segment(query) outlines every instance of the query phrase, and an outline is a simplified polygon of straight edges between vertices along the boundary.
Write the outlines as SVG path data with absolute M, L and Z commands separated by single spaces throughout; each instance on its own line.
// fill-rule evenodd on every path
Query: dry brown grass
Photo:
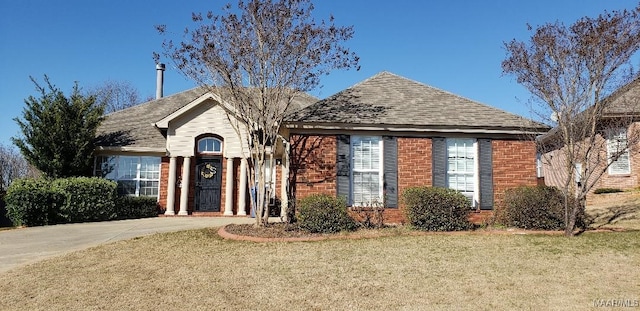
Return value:
M 397 236 L 372 239 L 264 244 L 222 240 L 212 228 L 158 235 L 114 243 L 52 259 L 0 274 L 0 310 L 318 310 L 511 310 L 520 309 L 543 310 L 581 310 L 593 308 L 593 299 L 640 299 L 640 232 L 608 233 L 586 233 L 576 238 L 542 235 L 441 234 L 420 236 Z
M 640 230 L 640 191 L 637 190 L 618 193 L 593 195 L 587 203 L 587 213 L 593 218 L 593 222 L 590 227 L 598 229 L 601 228 L 622 228 L 636 230 Z

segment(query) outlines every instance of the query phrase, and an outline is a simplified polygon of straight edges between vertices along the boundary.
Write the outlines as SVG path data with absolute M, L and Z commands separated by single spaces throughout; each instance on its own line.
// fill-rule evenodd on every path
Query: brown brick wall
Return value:
M 400 137 L 398 140 L 398 193 L 400 199 L 404 190 L 410 187 L 419 186 L 432 186 L 432 140 L 429 138 L 404 138 Z
M 399 208 L 385 210 L 384 217 L 385 221 L 389 223 L 405 223 L 404 209 L 404 205 L 402 201 L 402 194 L 408 187 L 423 186 L 432 186 L 432 142 L 431 138 L 419 138 L 399 137 L 397 142 L 398 144 L 398 192 Z
M 166 209 L 167 199 L 168 180 L 169 172 L 169 157 L 162 157 L 161 160 L 160 171 L 159 192 L 158 203 L 163 214 Z
M 322 193 L 336 196 L 336 186 L 335 171 L 337 146 L 336 137 L 329 135 L 323 136 L 313 135 L 309 136 L 297 135 L 292 137 L 294 142 L 291 177 L 292 183 L 296 188 L 296 198 L 300 199 L 311 194 Z M 494 207 L 501 204 L 506 189 L 524 185 L 537 185 L 535 154 L 536 154 L 535 143 L 530 141 L 502 140 L 492 140 L 493 156 Z M 432 140 L 428 138 L 398 137 L 398 182 L 399 208 L 385 210 L 384 215 L 385 223 L 405 223 L 402 199 L 402 192 L 409 187 L 418 186 L 432 186 Z
M 337 141 L 335 136 L 303 135 L 295 135 L 291 137 L 292 145 L 290 184 L 295 189 L 296 197 L 299 199 L 313 194 L 322 193 L 335 196 L 337 194 L 336 173 L 337 147 Z
M 501 204 L 504 198 L 504 191 L 508 189 L 523 185 L 532 186 L 537 185 L 536 168 L 536 149 L 535 142 L 531 141 L 499 140 L 492 140 L 493 173 L 494 195 L 494 209 Z

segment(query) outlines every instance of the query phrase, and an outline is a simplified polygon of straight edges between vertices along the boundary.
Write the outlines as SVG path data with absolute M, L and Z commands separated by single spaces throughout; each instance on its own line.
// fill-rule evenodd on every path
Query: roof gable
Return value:
M 173 112 L 155 123 L 156 127 L 164 129 L 169 127 L 169 122 L 185 114 L 197 106 L 208 100 L 212 100 L 223 107 L 227 112 L 233 108 L 224 102 L 220 100 L 219 96 L 210 92 L 206 92 L 208 93 L 203 94 L 197 98 Z
M 216 94 L 203 87 L 197 87 L 173 95 L 154 100 L 109 114 L 98 128 L 96 145 L 100 147 L 134 150 L 155 151 L 160 152 L 166 149 L 166 139 L 161 130 L 167 129 L 170 121 L 184 115 L 195 107 L 211 99 L 218 103 L 222 102 Z M 299 93 L 290 105 L 291 111 L 298 110 L 308 106 L 317 101 L 317 98 L 305 93 Z M 232 111 L 230 104 L 221 104 L 228 111 Z

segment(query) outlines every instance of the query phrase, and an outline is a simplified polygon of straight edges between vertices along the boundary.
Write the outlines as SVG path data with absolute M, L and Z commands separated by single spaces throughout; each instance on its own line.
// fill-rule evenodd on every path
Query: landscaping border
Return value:
M 375 238 L 395 236 L 403 236 L 396 233 L 364 234 L 352 233 L 344 235 L 333 235 L 305 237 L 283 237 L 271 238 L 251 236 L 233 234 L 225 230 L 227 225 L 219 228 L 217 233 L 221 237 L 228 240 L 245 241 L 260 243 L 283 242 L 308 242 L 328 240 L 351 239 L 358 239 Z M 446 235 L 563 235 L 564 231 L 525 230 L 523 229 L 506 229 L 502 230 L 496 229 L 480 229 L 482 230 L 468 231 L 434 232 L 418 231 L 407 232 L 406 236 Z M 585 232 L 612 232 L 627 231 L 623 229 L 612 228 L 614 229 L 606 229 L 588 230 Z

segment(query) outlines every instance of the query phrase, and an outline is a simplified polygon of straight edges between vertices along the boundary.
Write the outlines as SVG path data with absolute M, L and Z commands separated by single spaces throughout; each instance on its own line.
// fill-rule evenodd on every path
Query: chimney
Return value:
M 156 84 L 156 99 L 159 99 L 163 97 L 163 83 L 165 67 L 165 64 L 159 62 L 156 66 L 156 77 L 157 75 Z

